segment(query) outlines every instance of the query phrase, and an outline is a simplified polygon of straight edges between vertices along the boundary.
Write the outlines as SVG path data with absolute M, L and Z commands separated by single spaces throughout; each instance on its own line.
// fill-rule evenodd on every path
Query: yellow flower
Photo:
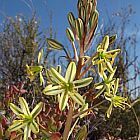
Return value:
M 103 72 L 106 70 L 110 73 L 114 72 L 113 71 L 113 70 L 112 66 L 115 58 L 120 51 L 120 49 L 110 50 L 112 51 L 107 51 L 107 50 L 109 46 L 109 37 L 110 36 L 106 35 L 103 40 L 102 43 L 99 44 L 97 48 L 97 53 L 93 59 L 92 60 L 93 65 L 96 65 L 97 63 L 98 67 L 98 72 L 101 77 L 103 76 Z
M 111 91 L 109 92 L 105 92 L 104 97 L 105 95 L 105 99 L 111 102 L 111 103 L 106 113 L 108 118 L 110 117 L 112 110 L 113 106 L 116 107 L 118 107 L 124 110 L 125 110 L 126 104 L 128 107 L 132 107 L 126 102 L 127 100 L 127 98 L 116 95 L 118 88 L 119 82 L 119 78 L 117 78 L 114 83 L 115 84 L 111 87 Z

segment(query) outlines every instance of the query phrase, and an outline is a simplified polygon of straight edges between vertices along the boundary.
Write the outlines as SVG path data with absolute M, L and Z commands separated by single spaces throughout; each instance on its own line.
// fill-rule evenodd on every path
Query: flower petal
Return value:
M 111 116 L 113 106 L 112 103 L 111 103 L 106 113 L 108 118 L 110 118 L 110 114 Z
M 32 111 L 31 113 L 32 117 L 32 118 L 36 118 L 36 115 L 37 117 L 40 112 L 41 112 L 43 105 L 43 103 L 41 102 L 39 103 L 38 103 Z
M 20 105 L 22 110 L 25 115 L 30 115 L 30 113 L 28 105 L 26 101 L 23 97 L 19 97 L 19 99 Z
M 16 131 L 20 129 L 21 128 L 23 128 L 26 124 L 27 126 L 27 123 L 23 123 L 23 120 L 14 120 L 12 125 L 10 126 L 8 130 L 12 132 L 12 131 Z
M 103 39 L 102 43 L 102 47 L 105 52 L 108 48 L 109 44 L 109 36 L 107 34 Z
M 84 105 L 85 103 L 85 101 L 82 96 L 78 93 L 73 93 L 75 94 L 69 94 L 70 96 L 73 100 L 74 101 L 80 105 Z
M 108 72 L 113 73 L 113 69 L 111 63 L 106 61 L 106 67 L 108 71 Z
M 37 123 L 35 121 L 34 119 L 30 125 L 30 128 L 33 133 L 36 134 L 39 132 L 39 127 Z
M 62 83 L 66 83 L 66 80 L 62 77 L 64 76 L 61 76 L 59 72 L 58 72 L 53 68 L 50 69 L 50 70 L 52 77 L 55 81 L 55 82 L 59 84 Z
M 100 89 L 104 87 L 102 86 L 104 86 L 102 82 L 98 83 L 95 83 L 94 85 L 95 89 Z
M 44 94 L 47 95 L 56 95 L 61 93 L 65 90 L 60 87 L 62 86 L 56 86 L 48 85 L 43 91 Z
M 71 62 L 68 67 L 66 72 L 65 79 L 67 82 L 73 82 L 74 78 L 75 80 L 76 70 L 76 64 L 73 62 Z
M 18 116 L 20 116 L 18 115 L 23 113 L 21 109 L 17 106 L 12 103 L 10 103 L 10 108 L 13 112 L 15 114 Z
M 59 108 L 62 112 L 64 110 L 66 106 L 68 101 L 68 97 L 69 97 L 67 93 L 63 92 L 61 95 L 59 103 Z
M 84 78 L 79 80 L 75 80 L 73 83 L 75 86 L 75 88 L 81 88 L 87 86 L 92 82 L 93 78 L 91 77 L 87 78 Z
M 24 129 L 24 136 L 23 140 L 28 140 L 29 136 L 30 138 L 31 132 L 31 128 L 30 130 L 29 125 L 26 125 Z
M 94 99 L 98 97 L 105 91 L 106 87 L 104 85 L 96 94 L 94 98 Z

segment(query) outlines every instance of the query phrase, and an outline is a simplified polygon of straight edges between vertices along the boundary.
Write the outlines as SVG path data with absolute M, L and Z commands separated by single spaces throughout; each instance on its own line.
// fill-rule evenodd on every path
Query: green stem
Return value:
M 71 102 L 70 104 L 70 108 L 69 109 L 67 118 L 64 131 L 63 136 L 63 140 L 68 140 L 68 137 L 71 126 L 73 113 L 73 106 Z
M 97 104 L 96 104 L 90 108 L 87 109 L 81 112 L 79 112 L 79 113 L 74 115 L 73 118 L 76 118 L 85 113 L 92 110 L 93 109 L 98 106 L 104 103 L 106 100 L 104 100 L 100 102 Z
M 74 53 L 74 58 L 76 61 L 77 62 L 78 62 L 78 58 L 79 60 L 76 48 L 74 42 L 72 42 L 72 45 Z
M 68 138 L 69 138 L 73 131 L 76 125 L 79 120 L 79 118 L 77 118 L 70 131 L 69 132 Z
M 138 118 L 134 108 L 132 104 L 131 108 L 133 112 L 137 122 L 138 128 L 138 132 L 139 132 L 138 136 L 138 140 L 140 140 L 140 122 Z M 130 100 L 128 100 L 129 104 L 131 104 Z

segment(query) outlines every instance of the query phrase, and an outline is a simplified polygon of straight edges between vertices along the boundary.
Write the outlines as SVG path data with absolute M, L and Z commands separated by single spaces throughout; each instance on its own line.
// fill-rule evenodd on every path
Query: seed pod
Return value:
M 49 39 L 48 37 L 47 41 L 48 45 L 52 48 L 58 50 L 63 50 L 64 46 L 55 40 L 53 39 Z
M 109 45 L 113 44 L 117 38 L 117 35 L 116 34 L 109 37 Z
M 82 0 L 78 0 L 77 6 L 78 12 L 83 5 L 84 7 L 83 1 Z
M 70 28 L 67 28 L 66 30 L 66 34 L 68 38 L 70 41 L 70 42 L 74 42 L 75 40 L 75 38 L 73 33 Z
M 72 29 L 75 28 L 75 18 L 72 12 L 70 12 L 67 17 L 70 25 Z
M 86 21 L 88 21 L 90 17 L 92 9 L 92 4 L 93 6 L 92 2 L 88 3 L 87 2 L 86 9 Z
M 77 20 L 76 18 L 76 33 L 80 41 L 82 38 L 82 36 L 84 31 L 84 27 L 82 19 L 78 18 Z
M 94 12 L 93 13 L 90 17 L 89 26 L 90 29 L 97 24 L 98 20 L 98 18 L 99 14 L 97 10 Z
M 82 8 L 81 6 L 79 12 L 79 16 L 85 23 L 86 18 L 86 14 L 85 9 L 82 5 Z

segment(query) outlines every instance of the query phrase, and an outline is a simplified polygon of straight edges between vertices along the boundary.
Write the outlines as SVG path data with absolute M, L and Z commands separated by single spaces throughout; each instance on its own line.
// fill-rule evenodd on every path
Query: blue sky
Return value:
M 1 26 L 2 22 L 5 18 L 5 17 L 10 16 L 14 17 L 19 14 L 29 17 L 32 15 L 33 8 L 36 12 L 37 16 L 40 21 L 40 30 L 41 30 L 45 31 L 50 25 L 50 15 L 52 12 L 52 17 L 53 17 L 52 21 L 53 27 L 57 34 L 57 39 L 64 44 L 68 45 L 67 37 L 66 39 L 65 31 L 66 27 L 68 27 L 67 15 L 71 10 L 76 16 L 77 12 L 77 10 L 76 3 L 77 5 L 77 0 L 0 0 L 0 24 Z M 140 10 L 139 6 L 140 4 L 140 0 L 98 0 L 98 9 L 100 14 L 99 21 L 105 25 L 108 24 L 107 15 L 107 14 L 111 17 L 112 17 L 112 13 L 119 11 L 121 7 L 126 7 L 131 4 L 136 14 L 132 15 L 130 19 L 133 26 L 135 22 L 139 28 L 140 26 L 140 20 L 139 16 Z M 132 26 L 128 26 L 126 33 L 130 34 L 133 32 Z M 140 33 L 139 31 L 137 38 L 139 41 L 140 39 Z M 115 17 L 115 22 L 119 22 L 120 19 L 116 18 Z M 139 56 L 140 49 L 138 49 L 137 53 Z M 140 45 L 140 41 L 137 45 L 138 46 Z
M 65 40 L 65 30 L 68 25 L 67 19 L 67 15 L 69 11 L 73 11 L 74 13 L 78 12 L 76 10 L 76 6 L 77 0 L 0 0 L 0 23 L 2 23 L 3 19 L 7 16 L 11 16 L 13 17 L 20 13 L 28 17 L 31 16 L 31 8 L 34 8 L 36 11 L 39 18 L 41 22 L 41 29 L 45 30 L 48 26 L 49 28 L 50 21 L 49 16 L 52 11 L 53 17 L 53 21 L 52 19 L 54 29 L 55 29 L 57 33 L 57 37 L 64 42 Z M 105 21 L 106 14 L 107 12 L 110 16 L 113 12 L 118 11 L 122 7 L 127 7 L 130 3 L 136 12 L 136 14 L 131 17 L 131 21 L 132 23 L 136 23 L 139 27 L 140 23 L 140 17 L 139 19 L 140 7 L 139 9 L 140 1 L 138 0 L 98 0 L 98 7 L 100 14 L 100 21 L 106 22 Z M 128 31 L 131 32 L 131 31 L 132 30 Z M 30 6 L 27 5 L 29 4 Z

